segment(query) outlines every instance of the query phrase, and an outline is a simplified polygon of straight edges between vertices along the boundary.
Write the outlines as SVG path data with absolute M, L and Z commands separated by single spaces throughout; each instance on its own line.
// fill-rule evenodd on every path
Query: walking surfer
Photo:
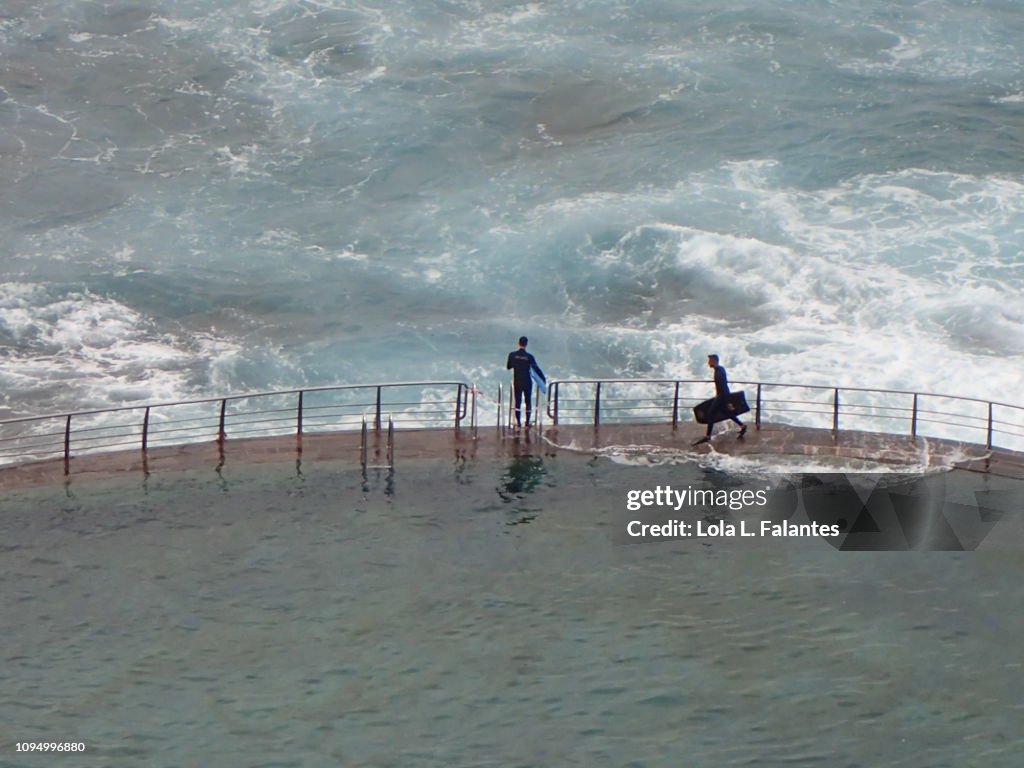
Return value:
M 694 442 L 694 446 L 710 441 L 714 425 L 718 421 L 730 419 L 741 427 L 738 438 L 744 438 L 747 428 L 732 411 L 736 408 L 729 403 L 730 393 L 726 369 L 719 362 L 718 354 L 710 354 L 708 358 L 708 366 L 714 370 L 714 379 L 716 394 L 708 411 L 706 436 Z
M 515 408 L 516 428 L 521 428 L 521 404 L 524 397 L 526 401 L 526 427 L 530 427 L 532 412 L 532 398 L 533 386 L 532 373 L 536 372 L 541 381 L 546 382 L 546 377 L 538 365 L 533 355 L 526 351 L 528 341 L 527 337 L 523 336 L 519 340 L 519 348 L 508 355 L 506 368 L 513 371 L 513 385 Z

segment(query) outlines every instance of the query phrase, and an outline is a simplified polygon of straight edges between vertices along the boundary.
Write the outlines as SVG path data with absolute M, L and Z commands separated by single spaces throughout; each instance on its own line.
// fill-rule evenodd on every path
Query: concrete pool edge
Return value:
M 750 430 L 742 441 L 732 429 L 721 432 L 710 445 L 691 446 L 703 434 L 701 425 L 685 424 L 674 429 L 668 424 L 636 424 L 564 425 L 519 433 L 496 428 L 399 430 L 394 433 L 394 464 L 399 468 L 403 460 L 442 457 L 495 459 L 534 455 L 553 455 L 561 451 L 597 454 L 620 448 L 635 453 L 677 452 L 697 458 L 710 452 L 740 457 L 765 456 L 806 457 L 813 460 L 840 458 L 901 466 L 938 467 L 965 470 L 1024 480 L 1024 453 L 941 439 L 846 431 L 834 435 L 832 431 L 767 423 L 759 430 Z M 151 449 L 145 453 L 131 450 L 73 456 L 68 463 L 59 458 L 0 467 L 0 490 L 66 483 L 95 478 L 108 478 L 130 473 L 149 473 L 290 461 L 342 461 L 361 467 L 362 448 L 360 431 L 339 431 L 290 436 L 253 438 L 185 444 Z M 369 466 L 379 466 L 387 462 L 387 434 L 369 432 L 366 459 Z

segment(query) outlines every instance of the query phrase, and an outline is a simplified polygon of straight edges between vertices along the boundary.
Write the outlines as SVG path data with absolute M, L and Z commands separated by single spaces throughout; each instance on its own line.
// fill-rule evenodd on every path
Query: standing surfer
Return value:
M 538 365 L 533 355 L 526 351 L 528 341 L 527 337 L 523 336 L 519 338 L 519 348 L 508 355 L 506 368 L 513 371 L 513 387 L 515 402 L 516 429 L 521 428 L 521 403 L 524 397 L 526 401 L 526 425 L 528 429 L 531 425 L 532 405 L 533 377 L 535 373 L 541 382 L 546 382 L 546 377 Z

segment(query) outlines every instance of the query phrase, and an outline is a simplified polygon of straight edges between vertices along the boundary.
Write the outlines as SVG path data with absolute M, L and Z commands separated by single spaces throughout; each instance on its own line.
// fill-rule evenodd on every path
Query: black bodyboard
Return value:
M 728 394 L 725 408 L 719 410 L 715 415 L 714 423 L 730 419 L 731 417 L 740 415 L 749 412 L 750 408 L 746 401 L 744 390 Z M 714 402 L 714 397 L 701 403 L 693 408 L 695 419 L 699 424 L 708 424 L 708 412 Z

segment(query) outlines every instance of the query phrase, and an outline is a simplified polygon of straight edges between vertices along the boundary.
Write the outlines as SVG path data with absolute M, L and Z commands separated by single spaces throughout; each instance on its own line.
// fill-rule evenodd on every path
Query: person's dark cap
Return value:
M 525 336 L 521 336 L 519 339 L 519 345 L 522 346 L 526 346 L 528 343 L 528 338 Z
M 709 354 L 707 359 L 711 359 L 720 360 L 719 355 L 715 354 Z

